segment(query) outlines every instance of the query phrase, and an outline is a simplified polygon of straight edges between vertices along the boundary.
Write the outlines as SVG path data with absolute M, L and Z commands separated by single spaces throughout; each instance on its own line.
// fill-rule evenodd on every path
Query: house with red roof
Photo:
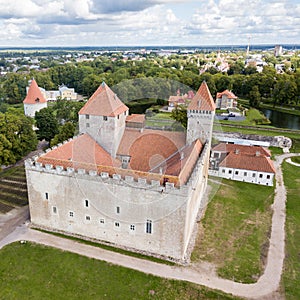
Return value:
M 191 100 L 194 96 L 194 92 L 191 90 L 186 93 L 181 95 L 180 90 L 178 88 L 176 96 L 170 96 L 168 100 L 168 111 L 170 111 L 170 112 L 180 105 L 187 106 Z
M 275 173 L 275 168 L 269 151 L 261 146 L 254 146 L 220 143 L 212 148 L 210 163 L 210 175 L 216 176 L 233 180 L 242 181 L 257 184 L 273 186 L 273 184 Z
M 198 214 L 206 205 L 204 195 L 207 184 L 211 137 L 215 106 L 207 86 L 204 81 L 188 106 L 188 133 L 149 129 L 145 128 L 145 115 L 130 115 L 128 108 L 112 90 L 103 82 L 79 112 L 79 136 L 49 149 L 42 155 L 26 161 L 26 169 L 30 214 L 32 226 L 100 242 L 150 255 L 183 262 L 189 260 L 192 238 Z
M 237 105 L 237 96 L 232 92 L 228 90 L 226 90 L 222 92 L 218 92 L 216 98 L 216 108 L 219 109 L 226 109 L 235 108 Z
M 26 97 L 23 101 L 24 107 L 24 111 L 25 115 L 30 117 L 34 117 L 36 112 L 41 110 L 43 108 L 47 107 L 47 102 L 36 82 L 35 79 L 32 79 L 28 88 Z

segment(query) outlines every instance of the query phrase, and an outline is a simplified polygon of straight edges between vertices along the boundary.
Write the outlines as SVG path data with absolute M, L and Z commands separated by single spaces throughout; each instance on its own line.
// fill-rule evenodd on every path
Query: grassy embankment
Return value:
M 292 165 L 285 162 L 283 165 L 284 182 L 287 189 L 286 220 L 286 242 L 285 253 L 286 251 L 284 266 L 284 271 L 282 279 L 282 286 L 287 300 L 300 299 L 300 284 L 299 286 L 300 278 L 300 168 Z
M 235 181 L 223 180 L 219 188 L 207 208 L 204 219 L 201 221 L 196 244 L 192 257 L 192 262 L 203 261 L 208 261 L 216 266 L 218 275 L 224 278 L 246 283 L 255 282 L 262 273 L 264 268 L 264 262 L 268 246 L 268 237 L 271 224 L 271 211 L 270 206 L 273 202 L 274 188 L 270 187 Z M 218 188 L 213 181 L 209 183 L 215 188 Z
M 0 213 L 5 213 L 16 207 L 22 206 L 28 204 L 27 192 L 26 179 L 23 165 L 19 167 L 14 167 L 1 172 L 0 173 Z

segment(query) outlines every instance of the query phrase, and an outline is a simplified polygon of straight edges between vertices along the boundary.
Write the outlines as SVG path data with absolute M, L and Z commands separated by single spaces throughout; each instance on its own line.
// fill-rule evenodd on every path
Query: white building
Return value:
M 36 112 L 39 111 L 44 108 L 47 107 L 47 102 L 40 90 L 35 80 L 33 78 L 30 83 L 29 87 L 27 90 L 27 94 L 24 100 L 23 101 L 24 107 L 24 111 L 25 115 L 30 117 L 34 117 Z
M 232 92 L 228 90 L 226 90 L 222 92 L 218 92 L 216 98 L 216 108 L 219 109 L 225 109 L 236 108 L 237 106 L 237 96 Z
M 58 90 L 50 90 L 48 91 L 42 88 L 40 88 L 43 94 L 47 101 L 57 101 L 58 97 L 59 98 L 67 100 L 71 100 L 76 101 L 78 97 L 77 98 L 77 94 L 74 89 L 75 88 L 68 88 L 68 87 L 64 85 L 60 85 Z
M 79 113 L 79 136 L 47 151 L 42 155 L 26 162 L 26 171 L 31 221 L 33 226 L 106 243 L 130 250 L 179 261 L 185 261 L 189 259 L 190 244 L 198 213 L 204 208 L 206 204 L 203 196 L 207 185 L 211 132 L 214 114 L 214 103 L 206 84 L 203 82 L 188 108 L 188 127 L 187 136 L 182 132 L 172 132 L 142 128 L 145 116 L 129 116 L 129 109 L 113 92 L 106 84 L 102 83 Z
M 260 146 L 253 146 L 221 143 L 212 148 L 211 154 L 209 174 L 215 176 L 233 180 L 241 181 L 258 184 L 273 186 L 273 182 L 275 173 L 275 169 L 268 150 Z

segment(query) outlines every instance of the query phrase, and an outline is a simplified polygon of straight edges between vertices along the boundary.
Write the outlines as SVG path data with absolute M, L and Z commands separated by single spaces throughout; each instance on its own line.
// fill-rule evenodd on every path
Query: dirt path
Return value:
M 277 157 L 275 164 L 276 170 L 276 187 L 274 201 L 272 206 L 273 212 L 271 233 L 267 261 L 264 273 L 255 284 L 244 284 L 220 278 L 212 273 L 198 270 L 188 267 L 170 266 L 123 255 L 73 241 L 37 231 L 29 228 L 24 224 L 18 227 L 10 234 L 0 241 L 0 248 L 14 241 L 25 240 L 43 244 L 82 255 L 116 264 L 150 274 L 166 278 L 188 281 L 214 289 L 238 296 L 253 299 L 274 299 L 274 293 L 278 290 L 280 282 L 284 260 L 285 232 L 285 213 L 286 191 L 283 181 L 281 166 L 284 159 L 296 155 L 294 154 L 284 154 Z

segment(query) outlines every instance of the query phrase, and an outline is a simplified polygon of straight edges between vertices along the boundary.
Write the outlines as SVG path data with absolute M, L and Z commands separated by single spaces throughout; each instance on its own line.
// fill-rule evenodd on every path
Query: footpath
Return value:
M 13 242 L 25 240 L 53 247 L 103 261 L 122 266 L 153 275 L 166 278 L 187 281 L 225 292 L 237 296 L 252 299 L 275 299 L 274 295 L 279 288 L 285 253 L 284 254 L 285 240 L 285 218 L 286 190 L 283 181 L 283 177 L 281 167 L 282 162 L 286 159 L 297 154 L 284 154 L 277 157 L 275 164 L 276 170 L 276 185 L 274 201 L 272 205 L 273 211 L 271 233 L 266 266 L 263 274 L 256 283 L 250 284 L 239 283 L 229 280 L 220 278 L 212 272 L 207 272 L 204 270 L 196 270 L 195 268 L 182 266 L 171 266 L 137 258 L 132 257 L 91 246 L 38 231 L 29 228 L 25 216 L 22 220 L 22 224 L 0 241 L 0 249 L 4 246 Z

